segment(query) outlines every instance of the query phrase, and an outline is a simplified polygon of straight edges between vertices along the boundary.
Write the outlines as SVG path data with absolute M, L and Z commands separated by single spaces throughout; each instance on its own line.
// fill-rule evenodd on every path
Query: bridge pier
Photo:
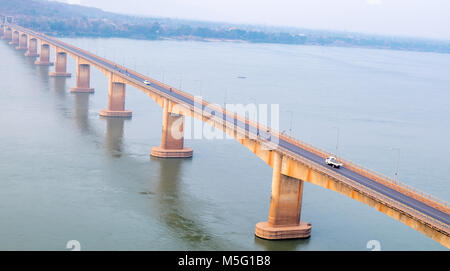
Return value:
M 182 115 L 171 113 L 169 111 L 169 105 L 170 101 L 164 98 L 163 107 L 162 132 L 161 146 L 152 147 L 150 152 L 151 156 L 162 158 L 188 158 L 193 156 L 193 150 L 190 148 L 184 148 L 184 116 Z
M 125 110 L 125 94 L 126 84 L 119 82 L 115 82 L 110 78 L 109 84 L 108 99 L 108 106 L 106 110 L 100 110 L 100 116 L 107 117 L 122 117 L 127 118 L 132 116 L 132 111 Z
M 94 89 L 90 87 L 90 65 L 88 64 L 81 64 L 77 63 L 76 78 L 76 87 L 69 90 L 73 93 L 94 93 Z
M 300 222 L 303 188 L 303 181 L 282 174 L 281 171 L 283 158 L 280 153 L 273 151 L 273 172 L 272 181 L 271 202 L 268 220 L 267 222 L 260 222 L 256 224 L 255 231 L 255 235 L 261 238 L 270 240 L 285 239 L 306 238 L 310 237 L 312 227 L 310 223 Z
M 40 55 L 37 52 L 37 40 L 34 38 L 30 38 L 28 44 L 28 49 L 26 53 L 25 52 L 25 56 L 32 57 L 37 57 Z
M 40 56 L 39 60 L 36 60 L 34 64 L 36 65 L 45 66 L 50 66 L 54 64 L 51 62 L 50 61 L 50 48 L 49 44 L 46 44 L 41 42 L 41 47 L 39 56 Z
M 11 45 L 18 45 L 19 43 L 19 32 L 17 31 L 13 31 L 11 35 L 11 41 L 8 43 Z
M 28 46 L 27 47 L 28 43 L 28 38 L 26 34 L 21 34 L 19 40 L 19 45 L 14 49 L 19 50 L 27 50 Z
M 67 62 L 67 53 L 63 52 L 59 52 L 57 51 L 56 53 L 55 70 L 54 72 L 50 72 L 50 74 L 49 75 L 53 77 L 71 77 L 71 74 L 66 72 Z

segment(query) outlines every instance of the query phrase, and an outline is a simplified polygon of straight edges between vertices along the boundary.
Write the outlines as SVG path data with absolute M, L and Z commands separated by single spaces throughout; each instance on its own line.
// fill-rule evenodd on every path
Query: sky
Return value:
M 175 18 L 236 23 L 255 24 L 279 26 L 291 26 L 312 29 L 334 30 L 398 36 L 423 37 L 450 40 L 450 0 L 444 0 L 125 0 L 57 0 L 57 1 L 100 8 L 106 11 L 128 14 Z

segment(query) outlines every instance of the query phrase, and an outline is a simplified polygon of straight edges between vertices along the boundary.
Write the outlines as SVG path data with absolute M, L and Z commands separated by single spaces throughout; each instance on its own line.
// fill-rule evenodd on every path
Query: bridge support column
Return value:
M 19 41 L 19 45 L 14 49 L 19 50 L 27 50 L 28 48 L 28 39 L 26 34 L 22 34 L 21 36 L 20 34 Z
M 25 54 L 25 56 L 33 57 L 37 57 L 40 55 L 37 52 L 37 40 L 35 38 L 31 38 L 28 42 L 28 50 Z
M 111 78 L 109 83 L 108 100 L 108 106 L 106 110 L 100 110 L 100 116 L 107 117 L 123 117 L 127 118 L 132 116 L 132 111 L 125 110 L 125 94 L 126 84 L 118 82 L 113 82 Z
M 55 71 L 50 73 L 49 75 L 53 77 L 71 77 L 71 74 L 66 72 L 67 62 L 67 54 L 64 52 L 57 52 L 56 55 L 55 67 Z
M 272 181 L 271 202 L 268 220 L 267 222 L 260 222 L 256 224 L 255 231 L 255 235 L 261 238 L 273 240 L 280 239 L 309 238 L 311 234 L 311 224 L 303 222 L 300 222 L 303 188 L 303 181 L 281 174 L 282 160 L 282 156 L 278 152 L 274 152 L 273 171 Z
M 76 87 L 69 90 L 73 93 L 94 93 L 94 89 L 90 87 L 90 65 L 88 64 L 77 64 L 76 79 Z
M 40 55 L 37 52 L 37 40 L 34 38 L 30 38 L 28 44 L 28 49 L 26 53 L 25 52 L 25 56 L 33 57 L 37 57 Z
M 18 45 L 19 43 L 19 33 L 14 31 L 13 33 L 12 31 L 11 37 L 11 41 L 8 43 L 11 45 Z
M 39 60 L 35 61 L 34 65 L 46 66 L 50 66 L 54 64 L 51 62 L 50 61 L 50 46 L 47 44 L 41 42 L 41 47 L 39 56 L 40 56 Z
M 151 148 L 151 156 L 162 158 L 187 158 L 193 156 L 193 150 L 190 148 L 184 148 L 184 132 L 183 128 L 184 122 L 184 115 L 174 114 L 169 112 L 169 105 L 170 101 L 164 98 L 163 108 L 162 135 L 161 146 Z

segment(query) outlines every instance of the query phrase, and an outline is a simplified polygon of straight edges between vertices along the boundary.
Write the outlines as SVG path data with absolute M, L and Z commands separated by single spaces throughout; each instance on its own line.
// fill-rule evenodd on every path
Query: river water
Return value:
M 382 250 L 440 250 L 445 248 L 422 234 L 363 204 L 331 191 L 306 183 L 304 190 L 302 220 L 313 224 L 311 238 L 305 240 L 267 241 L 254 237 L 254 225 L 267 219 L 270 200 L 271 168 L 234 140 L 186 140 L 185 145 L 194 148 L 194 158 L 185 160 L 157 159 L 149 157 L 150 147 L 160 145 L 162 110 L 146 95 L 131 87 L 127 87 L 126 107 L 134 112 L 131 120 L 99 118 L 98 111 L 107 107 L 107 81 L 102 72 L 92 69 L 91 84 L 96 94 L 71 94 L 68 89 L 75 85 L 75 76 L 68 79 L 48 77 L 49 68 L 32 65 L 33 61 L 2 41 L 0 45 L 0 250 L 65 250 L 68 240 L 78 240 L 82 250 L 367 250 L 366 245 L 369 240 L 379 240 Z M 448 165 L 450 148 L 450 55 L 442 54 L 368 49 L 216 42 L 166 41 L 149 41 L 118 39 L 64 39 L 64 40 L 191 93 L 216 103 L 243 103 L 280 104 L 280 129 L 302 140 L 331 152 L 335 152 L 339 127 L 338 155 L 389 176 L 394 176 L 398 166 L 398 178 L 403 182 L 445 200 L 450 201 L 450 169 Z M 75 62 L 69 57 L 68 70 L 75 75 Z

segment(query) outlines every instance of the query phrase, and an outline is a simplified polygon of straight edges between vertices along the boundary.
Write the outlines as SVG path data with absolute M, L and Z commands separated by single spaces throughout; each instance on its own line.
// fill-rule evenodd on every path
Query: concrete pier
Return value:
M 33 38 L 30 38 L 28 44 L 28 49 L 26 53 L 25 52 L 25 56 L 32 57 L 37 57 L 40 55 L 37 52 L 37 39 Z
M 183 128 L 184 124 L 184 116 L 182 115 L 171 113 L 169 111 L 169 103 L 171 102 L 165 99 L 163 105 L 162 137 L 161 142 L 161 146 L 151 148 L 151 156 L 163 158 L 187 158 L 193 156 L 193 150 L 190 148 L 184 148 L 184 132 Z
M 18 45 L 19 43 L 19 32 L 17 31 L 13 31 L 11 37 L 11 41 L 8 43 L 11 45 Z
M 308 223 L 300 222 L 303 188 L 303 181 L 281 174 L 282 159 L 283 159 L 280 153 L 276 152 L 274 154 L 271 199 L 268 221 L 257 223 L 255 229 L 255 235 L 261 238 L 273 240 L 280 239 L 285 239 L 306 238 L 310 237 L 312 225 Z
M 106 110 L 100 110 L 100 116 L 107 117 L 119 117 L 128 118 L 132 116 L 132 111 L 125 110 L 125 96 L 126 84 L 118 82 L 114 82 L 110 79 L 109 85 L 108 98 L 108 106 Z
M 64 52 L 57 52 L 56 55 L 55 67 L 55 71 L 50 73 L 49 75 L 53 77 L 71 77 L 71 74 L 66 72 L 67 62 L 67 54 Z
M 34 64 L 36 65 L 45 66 L 50 66 L 54 64 L 51 62 L 50 61 L 50 46 L 47 44 L 41 42 L 41 47 L 39 56 L 41 57 L 37 60 L 36 60 Z
M 70 91 L 74 93 L 94 93 L 94 89 L 90 87 L 90 65 L 88 64 L 77 64 L 76 79 L 76 87 L 71 89 Z
M 16 48 L 16 50 L 27 50 L 28 48 L 28 36 L 25 34 L 21 34 L 19 38 L 19 44 Z

